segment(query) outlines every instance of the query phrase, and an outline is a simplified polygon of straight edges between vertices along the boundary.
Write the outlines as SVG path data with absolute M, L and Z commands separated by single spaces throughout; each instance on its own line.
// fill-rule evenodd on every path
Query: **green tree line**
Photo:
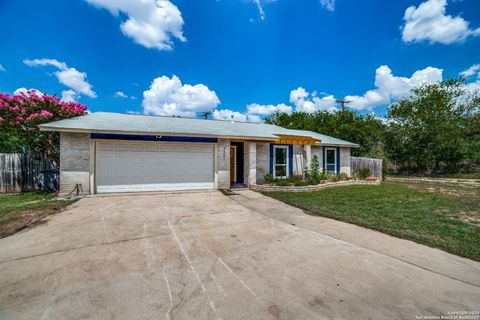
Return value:
M 480 93 L 468 89 L 462 78 L 430 84 L 423 84 L 411 90 L 411 94 L 390 105 L 386 117 L 381 119 L 373 115 L 364 115 L 348 110 L 335 112 L 319 111 L 312 113 L 298 112 L 288 113 L 276 113 L 266 119 L 267 123 L 273 124 L 292 129 L 308 130 L 332 136 L 359 144 L 359 148 L 352 149 L 352 155 L 384 159 L 386 171 L 392 174 L 423 174 L 428 175 L 439 174 L 474 173 L 480 172 Z

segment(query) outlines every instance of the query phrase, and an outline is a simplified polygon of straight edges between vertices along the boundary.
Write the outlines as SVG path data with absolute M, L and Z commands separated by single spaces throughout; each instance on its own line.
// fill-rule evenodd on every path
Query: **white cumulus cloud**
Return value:
M 160 50 L 173 50 L 173 44 L 172 37 L 184 42 L 186 39 L 183 34 L 183 29 L 184 21 L 180 11 L 170 0 L 144 0 L 140 1 L 124 0 L 85 0 L 90 4 L 107 9 L 113 16 L 119 17 L 121 13 L 126 16 L 126 20 L 122 21 L 120 27 L 124 35 L 133 39 L 135 43 L 139 44 L 147 48 L 154 48 Z
M 480 64 L 475 64 L 473 65 L 467 69 L 459 73 L 460 76 L 466 77 L 470 77 L 476 74 L 477 74 L 478 71 L 480 71 Z
M 226 120 L 238 122 L 250 122 L 259 123 L 263 120 L 257 115 L 251 115 L 244 113 L 227 109 L 222 109 L 220 110 L 214 110 L 212 114 L 212 117 L 217 120 Z
M 58 61 L 59 60 L 53 59 L 49 59 L 46 58 L 42 59 L 35 59 L 31 60 L 27 59 L 23 60 L 24 64 L 25 64 L 32 67 L 35 66 L 46 66 L 50 65 L 55 67 L 61 70 L 67 69 L 67 67 L 66 63 Z
M 281 103 L 277 105 L 263 105 L 256 103 L 251 103 L 253 104 L 248 104 L 245 112 L 241 112 L 228 109 L 224 109 L 214 110 L 212 114 L 212 118 L 219 120 L 226 120 L 238 122 L 247 122 L 258 123 L 262 122 L 264 117 L 269 115 L 275 112 L 285 112 L 290 114 L 292 111 L 292 107 Z
M 125 93 L 121 91 L 118 91 L 114 93 L 114 97 L 119 98 L 128 98 L 128 97 Z
M 68 67 L 65 62 L 61 62 L 55 59 L 36 59 L 32 60 L 26 59 L 22 62 L 27 65 L 32 67 L 37 66 L 53 66 L 59 70 L 53 73 L 56 76 L 60 83 L 68 87 L 76 92 L 92 98 L 96 98 L 97 97 L 96 93 L 92 90 L 92 86 L 87 80 L 87 75 L 85 72 L 81 72 L 76 69 L 72 67 Z
M 250 115 L 269 115 L 275 112 L 288 113 L 290 114 L 292 111 L 292 107 L 284 104 L 283 103 L 276 105 L 263 105 L 255 103 L 252 103 L 247 105 L 247 113 Z
M 70 89 L 62 91 L 62 96 L 61 100 L 67 102 L 75 102 L 78 100 L 79 96 L 78 92 L 77 92 L 73 90 Z
M 376 88 L 365 92 L 362 96 L 354 95 L 346 96 L 346 99 L 351 101 L 350 107 L 359 110 L 370 110 L 375 107 L 382 105 L 389 104 L 394 99 L 402 98 L 409 95 L 411 89 L 420 84 L 425 83 L 431 83 L 441 81 L 443 70 L 438 68 L 430 67 L 414 72 L 411 77 L 402 77 L 393 75 L 391 70 L 388 66 L 384 65 L 376 69 L 375 84 Z
M 310 93 L 306 91 L 303 87 L 299 87 L 290 92 L 290 102 L 295 105 L 295 111 L 311 113 L 321 110 L 336 111 L 336 107 L 335 98 L 331 95 L 326 95 L 322 97 L 318 97 L 315 92 Z
M 206 86 L 202 84 L 191 85 L 189 84 L 182 84 L 179 78 L 175 74 L 171 78 L 163 76 L 154 79 L 148 90 L 144 91 L 142 104 L 145 114 L 163 115 L 172 116 L 195 117 L 197 112 L 204 112 L 211 111 L 219 105 L 220 101 L 215 92 L 211 90 Z
M 459 73 L 459 75 L 466 77 L 471 77 L 476 75 L 476 79 L 468 83 L 466 83 L 466 90 L 472 92 L 476 91 L 480 91 L 480 64 L 474 64 L 469 68 Z
M 335 9 L 335 0 L 320 0 L 320 3 L 322 7 L 329 11 L 334 11 Z
M 447 0 L 427 0 L 417 7 L 411 6 L 406 9 L 404 17 L 405 24 L 402 28 L 402 38 L 405 43 L 413 42 L 428 41 L 431 43 L 436 43 L 449 44 L 463 41 L 470 36 L 480 36 L 480 28 L 475 29 L 471 29 L 468 22 L 460 16 L 452 16 L 446 14 Z
M 38 90 L 34 88 L 26 89 L 28 88 L 22 87 L 20 88 L 19 88 L 14 91 L 14 95 L 19 95 L 17 94 L 23 93 L 27 95 L 28 95 L 28 91 L 36 90 L 36 95 L 40 97 L 44 95 L 43 93 Z
M 63 90 L 61 100 L 65 102 L 75 102 L 77 101 L 79 96 L 78 92 L 77 92 L 73 90 L 69 89 L 67 90 Z M 14 91 L 14 95 L 19 95 L 17 94 L 23 93 L 29 96 L 28 91 L 36 90 L 36 95 L 40 97 L 44 95 L 42 92 L 34 88 L 28 89 L 24 87 L 20 87 L 22 88 L 19 88 Z

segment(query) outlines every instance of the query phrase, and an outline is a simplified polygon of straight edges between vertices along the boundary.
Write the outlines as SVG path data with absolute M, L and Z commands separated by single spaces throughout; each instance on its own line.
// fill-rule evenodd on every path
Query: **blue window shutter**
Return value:
M 325 146 L 322 146 L 322 167 L 324 172 L 326 167 L 325 165 L 326 159 L 325 160 L 326 156 L 325 151 Z
M 293 176 L 293 145 L 289 145 L 288 149 L 289 157 L 289 176 Z
M 269 159 L 270 157 L 269 166 L 270 174 L 274 175 L 273 174 L 273 146 L 275 145 L 271 144 L 270 145 L 270 155 Z
M 336 153 L 337 159 L 336 163 L 337 165 L 336 172 L 337 170 L 337 175 L 341 174 L 340 173 L 340 148 L 338 147 L 336 147 Z

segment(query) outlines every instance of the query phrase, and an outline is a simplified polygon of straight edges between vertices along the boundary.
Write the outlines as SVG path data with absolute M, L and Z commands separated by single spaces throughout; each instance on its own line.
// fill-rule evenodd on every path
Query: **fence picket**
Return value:
M 0 193 L 13 193 L 42 190 L 43 184 L 43 178 L 42 171 L 54 169 L 54 168 L 46 155 L 42 154 L 38 155 L 34 154 L 10 154 L 0 153 Z
M 359 170 L 364 168 L 368 168 L 370 171 L 372 176 L 379 179 L 382 179 L 382 172 L 383 161 L 382 159 L 378 159 L 361 157 L 350 157 L 350 159 L 351 171 L 352 175 Z

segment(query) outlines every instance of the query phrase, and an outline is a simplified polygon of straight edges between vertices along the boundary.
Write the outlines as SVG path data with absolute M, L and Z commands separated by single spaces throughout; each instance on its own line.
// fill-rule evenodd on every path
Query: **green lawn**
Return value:
M 466 186 L 433 182 L 423 183 L 386 182 L 379 186 L 369 185 L 356 185 L 333 188 L 320 191 L 295 193 L 281 192 L 270 192 L 265 194 L 311 213 L 340 220 L 383 232 L 397 237 L 412 240 L 432 247 L 436 247 L 461 256 L 480 261 L 480 189 L 476 186 Z
M 60 210 L 71 203 L 70 201 L 57 200 L 52 194 L 36 192 L 31 192 L 15 195 L 0 195 L 0 237 L 7 236 L 32 224 L 47 216 Z

